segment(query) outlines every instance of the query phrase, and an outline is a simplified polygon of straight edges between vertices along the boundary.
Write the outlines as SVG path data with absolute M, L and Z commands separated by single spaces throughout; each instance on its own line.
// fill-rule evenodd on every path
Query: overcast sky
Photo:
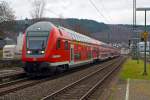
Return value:
M 132 24 L 132 2 L 134 1 L 130 0 L 92 0 L 95 4 L 101 13 L 101 16 L 92 5 L 90 2 L 90 0 L 47 0 L 46 11 L 44 15 L 45 17 L 54 18 L 56 17 L 57 18 L 61 16 L 61 17 L 66 18 L 73 18 L 86 19 L 90 19 L 95 20 L 101 22 L 112 24 Z M 30 14 L 32 5 L 31 4 L 31 0 L 5 0 L 8 1 L 11 7 L 15 12 L 17 19 L 25 19 L 26 17 L 31 18 Z M 150 7 L 150 0 L 137 0 L 137 7 Z M 137 15 L 137 23 L 139 24 L 143 24 L 144 22 L 144 13 L 142 12 L 138 12 Z M 150 11 L 147 16 L 148 24 L 150 24 Z

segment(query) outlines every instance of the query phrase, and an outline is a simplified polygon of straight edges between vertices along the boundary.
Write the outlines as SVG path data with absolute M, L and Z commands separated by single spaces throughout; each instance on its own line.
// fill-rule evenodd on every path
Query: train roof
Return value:
M 38 30 L 43 31 L 50 31 L 53 27 L 54 25 L 50 22 L 43 21 L 35 23 L 34 24 L 28 27 L 26 31 L 38 31 L 36 30 L 40 31 Z
M 100 45 L 102 43 L 97 40 L 91 38 L 87 36 L 76 32 L 66 28 L 62 27 L 59 26 L 58 28 L 63 30 L 67 32 L 72 39 L 78 41 L 89 43 L 96 44 Z

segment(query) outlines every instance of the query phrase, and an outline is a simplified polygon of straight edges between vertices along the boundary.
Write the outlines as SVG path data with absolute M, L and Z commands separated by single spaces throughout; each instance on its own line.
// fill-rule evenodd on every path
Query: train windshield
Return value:
M 28 32 L 27 35 L 27 49 L 32 50 L 44 50 L 46 48 L 48 36 L 49 35 L 48 32 Z

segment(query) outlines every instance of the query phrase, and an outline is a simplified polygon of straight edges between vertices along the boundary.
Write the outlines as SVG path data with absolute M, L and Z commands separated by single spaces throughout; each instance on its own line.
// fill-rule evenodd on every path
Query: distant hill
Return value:
M 34 23 L 40 21 L 49 21 L 53 23 L 58 26 L 58 25 L 61 26 L 71 29 L 78 32 L 89 36 L 102 41 L 107 42 L 115 42 L 119 43 L 121 42 L 128 43 L 128 39 L 130 39 L 132 34 L 132 26 L 130 25 L 122 25 L 106 24 L 101 22 L 93 21 L 95 20 L 82 19 L 66 18 L 68 19 L 52 18 L 43 18 L 41 19 L 30 19 L 28 20 L 28 24 L 23 20 L 18 20 L 6 22 L 0 24 L 0 37 L 2 38 L 9 37 L 15 39 L 18 33 L 24 31 L 25 27 L 28 26 L 29 26 Z M 142 26 L 138 26 L 138 29 L 144 30 Z M 150 30 L 149 26 L 148 29 L 149 30 Z

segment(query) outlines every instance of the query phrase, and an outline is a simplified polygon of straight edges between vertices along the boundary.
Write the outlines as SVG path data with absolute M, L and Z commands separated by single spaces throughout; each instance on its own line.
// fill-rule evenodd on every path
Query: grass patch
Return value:
M 139 62 L 139 64 L 137 64 L 137 60 L 128 59 L 125 63 L 124 62 L 123 68 L 120 74 L 120 78 L 123 79 L 129 79 L 127 78 L 134 79 L 143 79 L 150 80 L 150 64 L 147 64 L 147 71 L 148 75 L 147 76 L 143 76 L 144 67 L 144 63 L 141 59 Z

